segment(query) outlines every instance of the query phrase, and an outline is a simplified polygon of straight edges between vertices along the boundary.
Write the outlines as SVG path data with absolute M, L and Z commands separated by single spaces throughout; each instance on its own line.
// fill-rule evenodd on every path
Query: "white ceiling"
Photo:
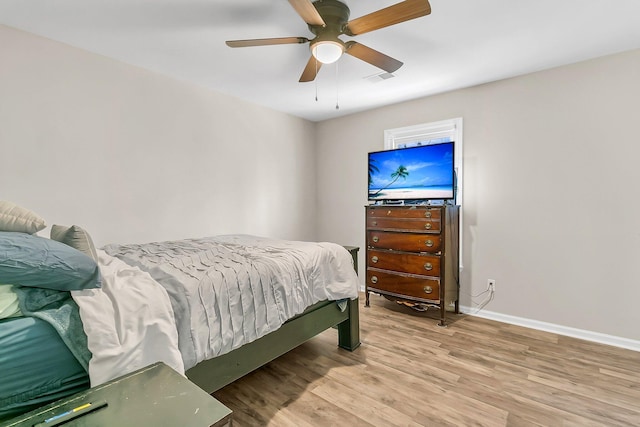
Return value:
M 313 37 L 306 25 L 286 0 L 0 0 L 0 23 L 228 94 L 307 119 L 317 121 L 432 94 L 492 81 L 640 47 L 640 0 L 431 0 L 431 15 L 354 37 L 358 41 L 405 63 L 389 80 L 375 77 L 383 71 L 346 54 L 336 65 L 323 66 L 315 82 L 297 83 L 310 54 L 307 45 L 282 45 L 231 49 L 225 45 L 224 40 L 292 36 Z M 400 0 L 346 0 L 353 19 L 393 4 Z

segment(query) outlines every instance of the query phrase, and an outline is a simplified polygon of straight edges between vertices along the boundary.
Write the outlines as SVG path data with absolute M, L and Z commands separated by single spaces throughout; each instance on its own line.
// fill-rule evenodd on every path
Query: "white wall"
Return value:
M 318 238 L 362 247 L 360 265 L 364 267 L 364 207 L 366 203 L 366 152 L 383 149 L 383 130 L 458 117 L 464 118 L 464 244 L 461 304 L 474 307 L 470 295 L 484 291 L 488 277 L 498 280 L 495 298 L 485 309 L 493 312 L 640 341 L 640 200 L 636 186 L 640 181 L 640 131 L 638 120 L 640 93 L 640 49 L 585 62 L 391 106 L 319 123 L 318 128 Z
M 77 224 L 87 228 L 98 245 L 114 242 L 134 242 L 233 233 L 246 233 L 284 238 L 313 240 L 315 236 L 315 124 L 306 121 L 23 32 L 0 25 L 0 199 L 11 200 L 40 214 L 50 224 Z M 48 237 L 48 229 L 40 233 Z

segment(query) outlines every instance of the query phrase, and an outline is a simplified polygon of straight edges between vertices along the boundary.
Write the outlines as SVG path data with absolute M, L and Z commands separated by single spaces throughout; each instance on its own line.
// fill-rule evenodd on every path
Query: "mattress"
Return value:
M 2 379 L 0 383 L 0 420 L 6 419 L 69 395 L 89 388 L 89 378 L 87 373 L 67 347 L 53 327 L 45 321 L 31 317 L 19 317 L 0 321 L 0 365 L 2 372 Z
M 284 322 L 301 313 L 308 307 L 322 300 L 356 299 L 360 283 L 353 268 L 351 255 L 342 247 L 334 243 L 289 241 L 244 235 L 228 235 L 184 240 L 122 245 L 109 245 L 103 248 L 106 253 L 146 272 L 166 289 L 175 315 L 179 347 L 186 370 L 202 361 L 219 356 L 278 329 Z M 83 310 L 83 303 L 71 292 L 80 307 L 81 316 L 90 310 Z M 82 318 L 86 329 L 89 322 Z M 95 357 L 96 352 L 89 346 Z

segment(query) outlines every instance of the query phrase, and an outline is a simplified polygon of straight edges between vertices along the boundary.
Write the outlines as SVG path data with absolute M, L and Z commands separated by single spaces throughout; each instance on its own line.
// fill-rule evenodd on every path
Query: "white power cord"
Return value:
M 485 307 L 488 303 L 492 301 L 494 297 L 495 291 L 493 287 L 488 286 L 486 290 L 483 291 L 476 295 L 468 294 L 471 298 L 472 303 L 477 306 L 471 314 L 476 314 Z M 482 301 L 478 303 L 474 299 L 486 294 L 486 297 Z

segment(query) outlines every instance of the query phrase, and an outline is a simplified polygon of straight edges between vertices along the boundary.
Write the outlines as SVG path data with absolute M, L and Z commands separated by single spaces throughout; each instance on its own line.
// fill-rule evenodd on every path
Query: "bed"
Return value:
M 50 239 L 35 234 L 44 227 L 44 221 L 32 212 L 0 200 L 0 315 L 6 309 L 0 320 L 0 363 L 3 379 L 0 383 L 0 421 L 159 361 L 169 365 L 209 393 L 213 392 L 279 356 L 330 327 L 338 328 L 338 346 L 351 351 L 359 346 L 358 292 L 359 286 L 354 268 L 355 254 L 336 244 L 324 242 L 297 242 L 242 235 L 219 236 L 140 244 L 114 244 L 96 249 L 86 231 L 79 227 L 52 226 Z

